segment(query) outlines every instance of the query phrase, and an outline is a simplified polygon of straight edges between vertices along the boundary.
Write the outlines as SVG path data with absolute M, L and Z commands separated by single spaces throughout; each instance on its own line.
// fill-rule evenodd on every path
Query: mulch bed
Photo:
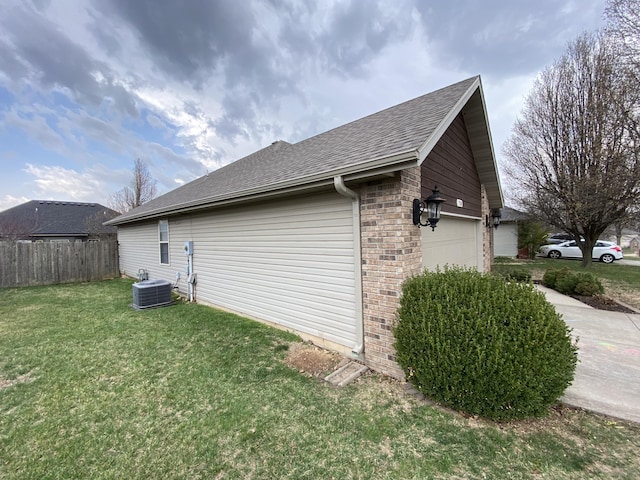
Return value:
M 605 296 L 600 295 L 590 296 L 586 296 L 572 295 L 572 297 L 596 309 L 626 313 L 638 313 L 633 310 L 623 305 L 612 299 Z
M 571 295 L 571 297 L 594 308 L 601 310 L 611 311 L 625 313 L 638 313 L 638 312 L 610 298 L 603 295 L 586 296 L 576 295 Z M 541 280 L 534 279 L 533 284 L 542 284 Z

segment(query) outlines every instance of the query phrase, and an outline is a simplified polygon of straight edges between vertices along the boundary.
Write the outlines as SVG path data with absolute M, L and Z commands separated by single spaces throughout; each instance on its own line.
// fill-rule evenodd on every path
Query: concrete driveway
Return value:
M 537 286 L 563 317 L 568 326 L 573 329 L 572 335 L 578 338 L 579 362 L 576 369 L 574 382 L 566 391 L 562 401 L 567 404 L 614 417 L 640 423 L 640 314 L 627 314 L 597 310 L 569 297 L 560 294 L 553 290 Z

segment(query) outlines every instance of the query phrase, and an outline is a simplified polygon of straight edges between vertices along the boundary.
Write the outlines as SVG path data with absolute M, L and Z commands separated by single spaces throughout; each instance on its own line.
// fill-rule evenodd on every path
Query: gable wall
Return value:
M 480 217 L 482 208 L 481 199 L 481 186 L 463 117 L 459 114 L 431 151 L 421 166 L 422 199 L 429 197 L 435 185 L 447 200 L 442 207 L 442 211 L 456 214 Z M 461 208 L 456 206 L 456 199 L 462 199 L 464 204 Z

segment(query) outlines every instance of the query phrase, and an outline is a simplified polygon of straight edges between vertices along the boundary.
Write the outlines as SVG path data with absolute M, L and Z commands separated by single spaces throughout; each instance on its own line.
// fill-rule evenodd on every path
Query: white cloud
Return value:
M 103 182 L 91 172 L 79 172 L 72 169 L 68 169 L 58 166 L 40 166 L 32 164 L 26 164 L 25 172 L 34 177 L 40 199 L 70 200 L 83 201 L 96 201 L 101 203 L 106 201 L 108 195 L 105 195 Z M 100 200 L 96 200 L 97 196 Z
M 30 201 L 30 199 L 24 196 L 18 197 L 11 195 L 7 194 L 0 198 L 0 211 L 2 211 L 13 207 L 26 202 Z
M 17 172 L 28 160 L 29 194 L 52 197 L 69 196 L 94 202 L 125 185 L 134 158 L 147 160 L 161 192 L 249 154 L 279 139 L 294 142 L 477 74 L 482 75 L 497 157 L 536 73 L 560 54 L 567 38 L 598 23 L 605 0 L 572 1 L 559 7 L 554 0 L 499 2 L 428 2 L 416 0 L 364 2 L 281 0 L 269 2 L 137 2 L 125 0 L 82 2 L 63 0 L 41 3 L 40 9 L 19 0 L 0 3 L 0 89 L 9 92 L 7 107 L 0 112 L 0 140 L 9 145 L 0 154 L 0 162 L 12 163 L 13 172 L 4 172 L 3 192 L 20 199 L 25 186 Z

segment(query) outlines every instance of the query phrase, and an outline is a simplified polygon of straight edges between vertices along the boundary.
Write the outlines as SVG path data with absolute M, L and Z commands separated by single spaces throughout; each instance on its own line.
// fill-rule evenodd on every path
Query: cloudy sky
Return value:
M 501 163 L 501 147 L 537 74 L 561 55 L 567 43 L 583 31 L 601 28 L 605 0 L 378 0 L 0 0 L 0 210 L 34 199 L 97 202 L 108 205 L 108 196 L 128 183 L 135 158 L 146 160 L 161 194 L 281 139 L 292 143 L 479 73 L 482 78 L 497 159 Z

